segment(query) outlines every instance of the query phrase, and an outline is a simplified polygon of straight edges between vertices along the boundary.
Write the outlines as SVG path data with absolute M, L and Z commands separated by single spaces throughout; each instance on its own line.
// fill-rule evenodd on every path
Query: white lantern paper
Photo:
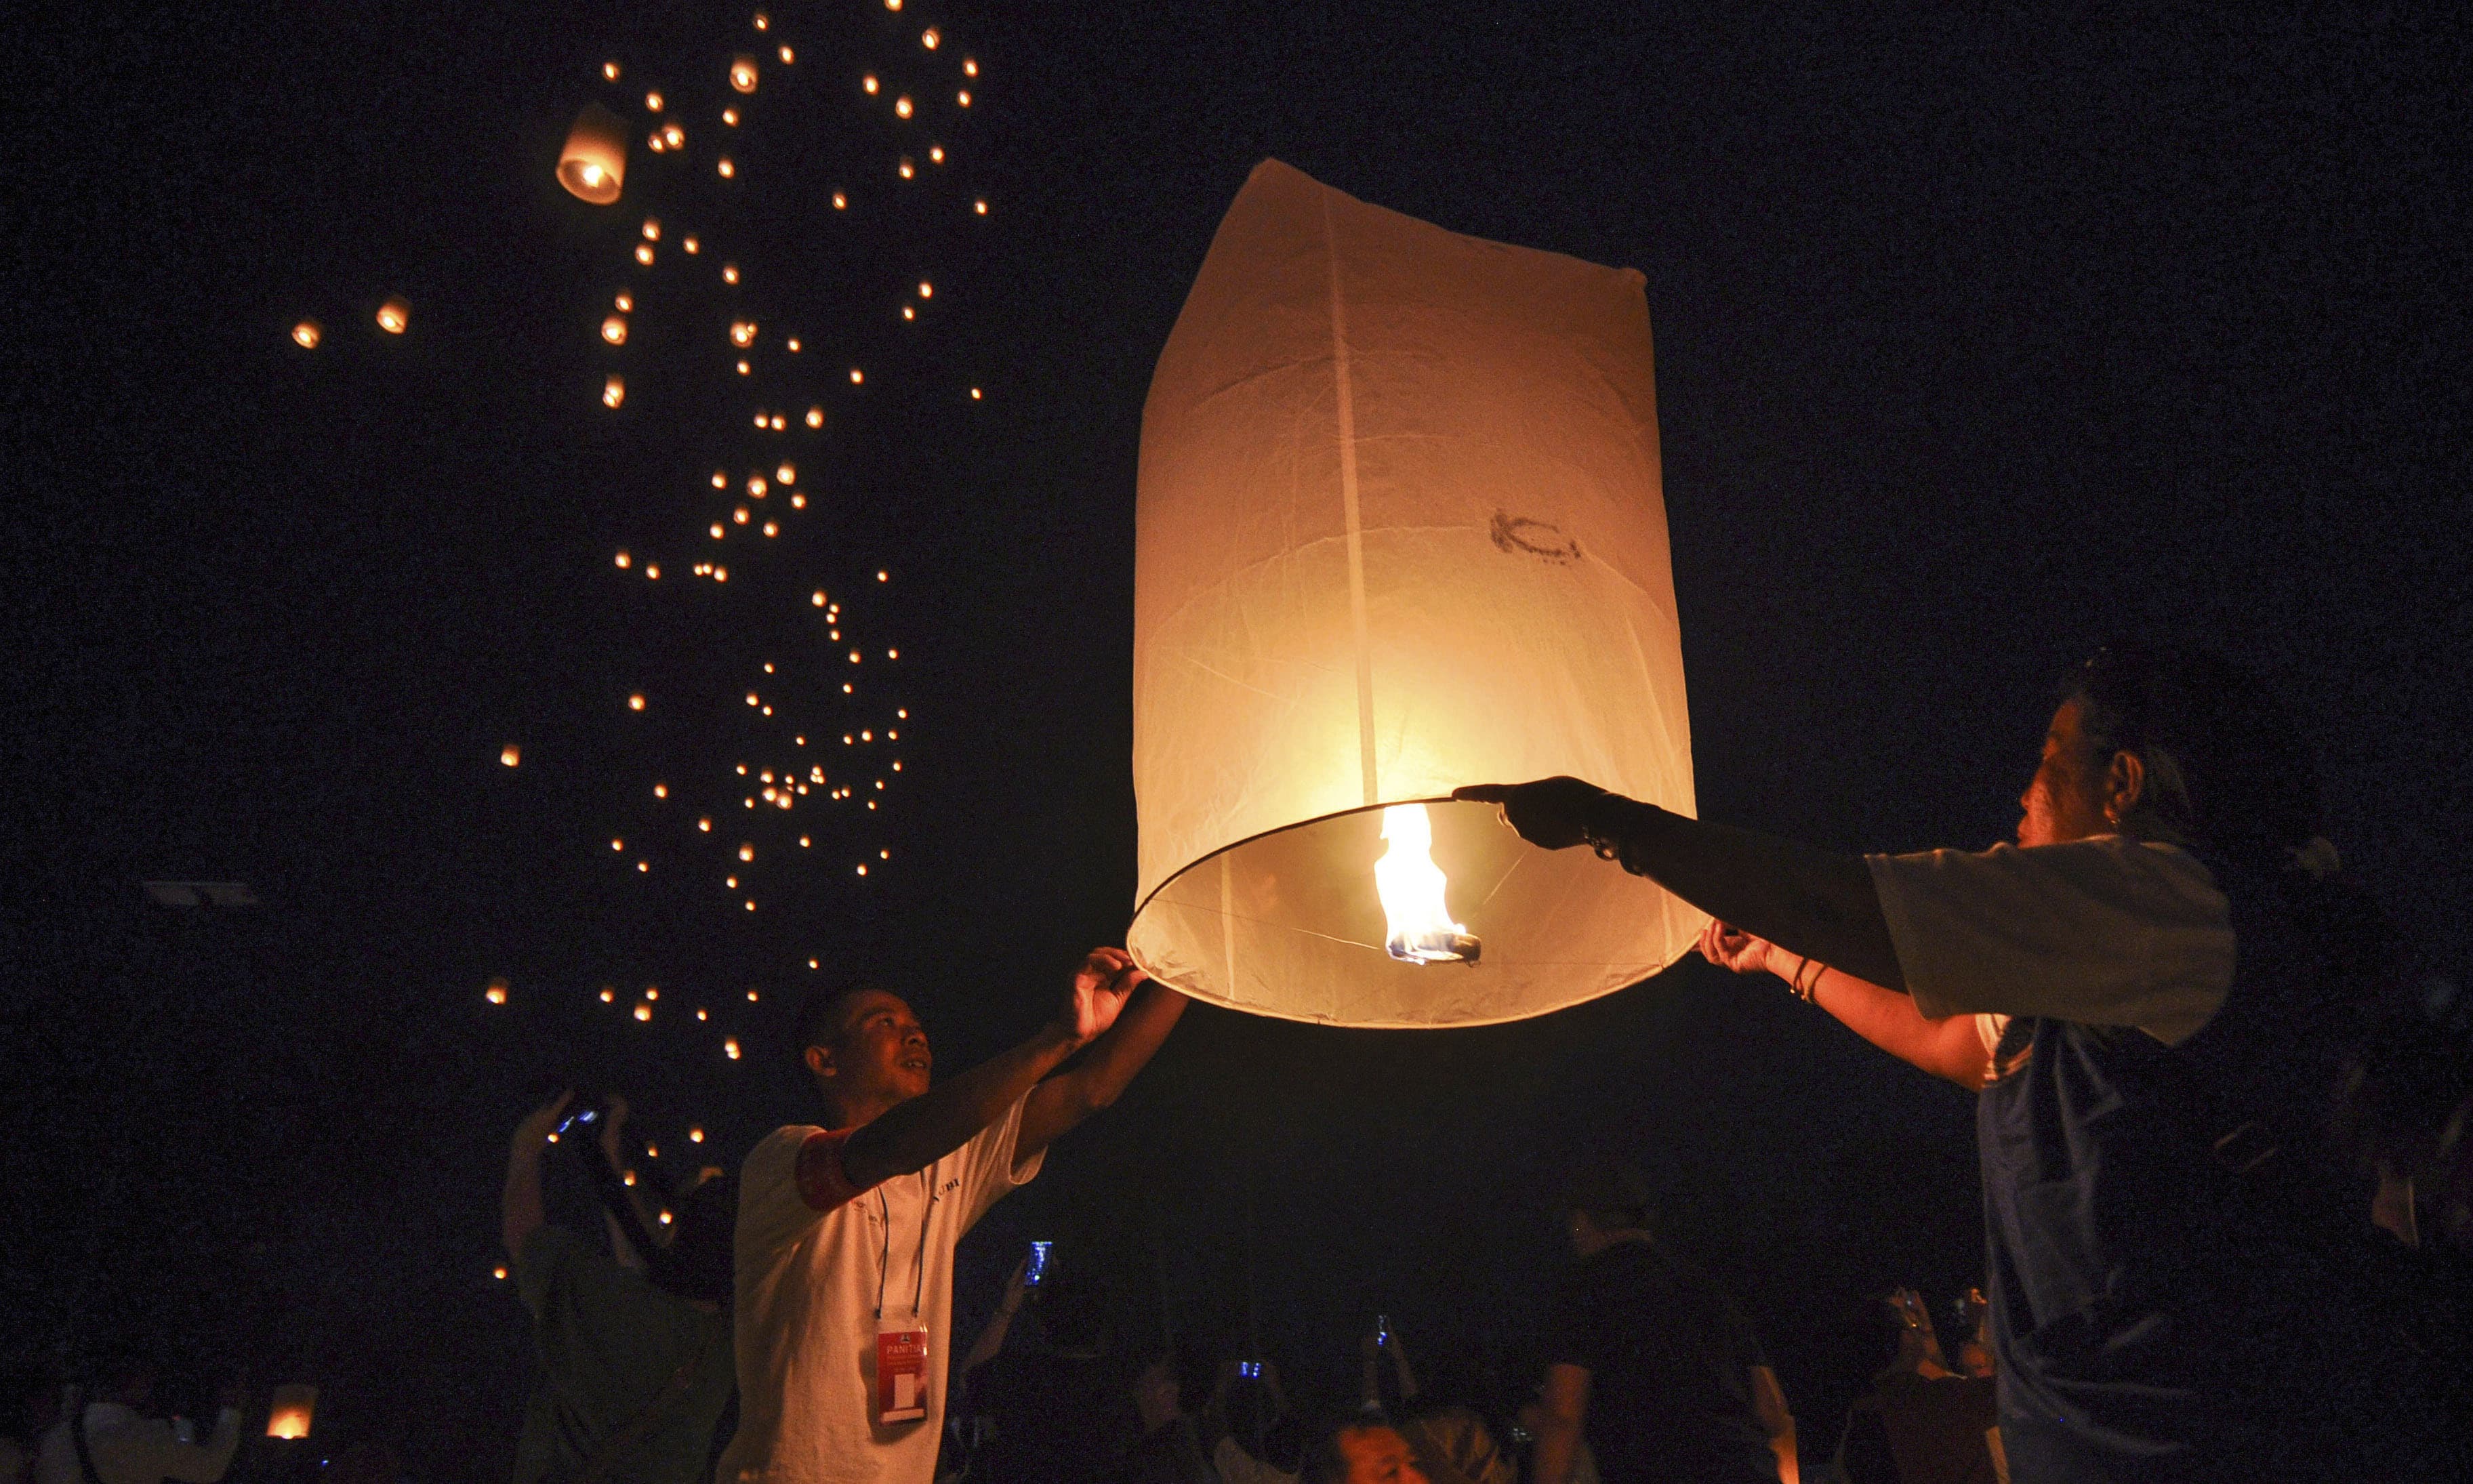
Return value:
M 1374 867 L 1385 851 L 1382 805 L 1444 799 L 1457 785 L 1571 774 L 1685 814 L 1695 811 L 1685 689 L 1660 481 L 1650 336 L 1640 274 L 1459 235 L 1346 197 L 1274 160 L 1258 165 L 1222 223 L 1158 365 L 1143 416 L 1137 516 L 1133 767 L 1140 829 L 1138 906 L 1127 946 L 1152 974 L 1194 996 L 1266 1016 L 1365 1026 L 1466 1026 L 1531 1017 L 1598 996 L 1652 974 L 1690 948 L 1706 916 L 1581 849 L 1542 852 L 1501 826 L 1493 806 L 1435 802 L 1427 807 L 1452 918 L 1482 942 L 1477 963 L 1413 964 L 1390 956 Z
M 574 196 L 592 204 L 609 204 L 618 200 L 622 192 L 628 145 L 626 124 L 599 103 L 590 103 L 579 112 L 562 151 L 558 171 L 559 181 Z

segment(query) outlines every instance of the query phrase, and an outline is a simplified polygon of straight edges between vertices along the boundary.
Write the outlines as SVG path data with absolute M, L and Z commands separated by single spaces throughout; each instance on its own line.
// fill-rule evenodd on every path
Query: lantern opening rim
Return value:
M 1186 875 L 1216 859 L 1260 841 L 1329 822 L 1397 806 L 1443 804 L 1474 802 L 1444 794 L 1391 800 L 1347 808 L 1299 820 L 1230 842 L 1200 856 L 1167 875 L 1139 902 L 1132 916 L 1138 921 L 1160 895 Z

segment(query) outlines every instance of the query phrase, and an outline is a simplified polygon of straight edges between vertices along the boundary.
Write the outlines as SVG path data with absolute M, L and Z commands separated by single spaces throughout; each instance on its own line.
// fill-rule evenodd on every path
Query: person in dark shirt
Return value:
M 1535 1484 L 1568 1484 L 1584 1436 L 1603 1484 L 1798 1484 L 1793 1420 L 1750 1324 L 1720 1289 L 1652 1240 L 1646 1188 L 1636 1171 L 1606 1163 L 1582 1170 L 1567 1204 L 1570 1235 L 1581 1258 L 1550 1314 L 1546 1382 L 1531 1477 Z

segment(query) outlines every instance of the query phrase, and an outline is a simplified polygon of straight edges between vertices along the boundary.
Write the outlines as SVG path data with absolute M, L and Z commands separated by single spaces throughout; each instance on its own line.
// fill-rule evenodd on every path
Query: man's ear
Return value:
M 2135 811 L 2143 798 L 2146 767 L 2142 758 L 2133 752 L 2123 750 L 2115 753 L 2106 770 L 2103 797 L 2107 818 L 2118 824 Z
M 804 1053 L 803 1060 L 812 1074 L 823 1079 L 836 1075 L 837 1070 L 830 1053 L 824 1047 L 810 1045 Z

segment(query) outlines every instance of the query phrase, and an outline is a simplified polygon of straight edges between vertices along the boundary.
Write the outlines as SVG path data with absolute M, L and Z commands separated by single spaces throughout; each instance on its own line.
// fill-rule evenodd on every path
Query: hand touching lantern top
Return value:
M 1691 819 L 1565 776 L 1518 784 L 1473 785 L 1454 790 L 1453 799 L 1497 803 L 1507 824 L 1534 846 L 1558 850 L 1586 843 L 1634 874 L 1648 877 L 1695 907 L 1768 941 L 1894 990 L 1906 984 L 1870 874 L 1861 858 L 1829 852 L 1768 835 Z

